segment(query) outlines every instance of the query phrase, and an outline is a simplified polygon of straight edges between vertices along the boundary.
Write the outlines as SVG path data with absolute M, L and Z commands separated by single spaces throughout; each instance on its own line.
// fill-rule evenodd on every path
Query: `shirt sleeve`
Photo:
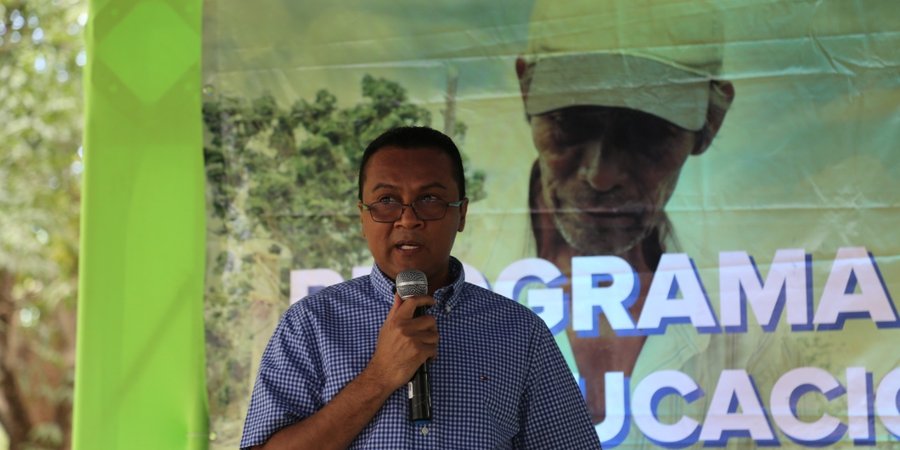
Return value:
M 311 415 L 322 407 L 321 394 L 322 380 L 321 361 L 316 347 L 312 328 L 303 318 L 302 311 L 298 308 L 291 308 L 286 311 L 274 332 L 263 354 L 244 425 L 240 447 L 244 449 L 264 443 L 276 432 Z
M 536 325 L 532 337 L 533 341 L 529 373 L 520 412 L 521 430 L 516 443 L 516 448 L 531 449 L 540 448 L 601 449 L 599 439 L 594 429 L 583 397 L 552 335 L 543 322 L 539 321 Z

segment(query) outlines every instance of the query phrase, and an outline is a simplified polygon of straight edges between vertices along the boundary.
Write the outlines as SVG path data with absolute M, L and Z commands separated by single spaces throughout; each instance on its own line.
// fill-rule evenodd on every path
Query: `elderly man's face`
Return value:
M 590 106 L 566 108 L 532 117 L 531 122 L 534 143 L 539 153 L 543 202 L 551 209 L 556 226 L 568 243 L 581 252 L 588 254 L 620 254 L 638 244 L 663 218 L 662 212 L 675 187 L 682 166 L 696 146 L 697 132 L 685 130 L 651 114 L 629 109 Z

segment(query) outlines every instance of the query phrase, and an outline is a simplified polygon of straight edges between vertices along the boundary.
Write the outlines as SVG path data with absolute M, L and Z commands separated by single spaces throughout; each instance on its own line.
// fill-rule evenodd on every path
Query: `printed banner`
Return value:
M 900 192 L 900 76 L 900 16 L 892 1 L 531 1 L 226 2 L 209 0 L 204 5 L 204 103 L 207 217 L 206 334 L 213 448 L 237 446 L 260 355 L 280 315 L 292 303 L 325 286 L 370 273 L 372 262 L 359 228 L 355 179 L 363 147 L 382 131 L 397 125 L 427 124 L 452 136 L 464 151 L 470 204 L 467 225 L 452 253 L 466 264 L 466 279 L 529 306 L 548 324 L 582 388 L 603 448 L 698 447 L 746 448 L 872 445 L 900 446 L 900 322 L 894 297 L 900 290 L 900 240 L 896 234 Z
M 85 36 L 87 58 L 84 75 L 84 166 L 80 222 L 77 348 L 71 448 L 75 450 L 160 449 L 206 449 L 208 442 L 208 413 L 206 395 L 204 349 L 204 235 L 205 229 L 204 162 L 198 148 L 204 143 L 201 120 L 201 1 L 159 1 L 89 0 Z M 68 409 L 61 408 L 51 416 L 24 418 L 35 422 L 32 448 L 46 448 L 62 436 L 52 421 L 64 424 Z M 32 383 L 25 375 L 5 382 Z M 43 392 L 65 403 L 56 389 Z M 26 364 L 18 356 L 15 364 Z M 69 8 L 67 1 L 57 7 Z

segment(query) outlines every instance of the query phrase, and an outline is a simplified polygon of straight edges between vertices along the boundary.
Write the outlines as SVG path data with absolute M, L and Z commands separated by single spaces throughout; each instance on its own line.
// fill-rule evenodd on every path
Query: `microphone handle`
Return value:
M 410 420 L 417 425 L 422 425 L 431 421 L 432 415 L 430 387 L 428 368 L 428 363 L 426 362 L 417 370 L 413 378 L 408 384 Z
M 432 413 L 430 386 L 428 363 L 426 360 L 417 370 L 408 384 L 408 392 L 410 420 L 417 425 L 425 424 L 431 421 Z M 425 313 L 428 307 L 421 307 L 416 309 L 413 317 L 418 317 Z

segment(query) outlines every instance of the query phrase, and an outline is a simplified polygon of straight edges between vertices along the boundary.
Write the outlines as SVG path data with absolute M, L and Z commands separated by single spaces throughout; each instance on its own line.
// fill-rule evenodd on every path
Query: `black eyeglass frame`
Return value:
M 448 202 L 443 200 L 439 200 L 445 204 L 444 210 L 440 217 L 432 218 L 422 218 L 414 205 L 417 202 L 421 201 L 423 199 L 418 199 L 408 204 L 397 202 L 390 202 L 401 206 L 396 218 L 392 220 L 380 220 L 376 219 L 372 211 L 372 205 L 374 205 L 382 202 L 377 201 L 366 204 L 359 200 L 359 206 L 369 211 L 372 220 L 379 223 L 392 223 L 401 219 L 406 208 L 410 208 L 413 212 L 418 220 L 425 221 L 434 221 L 443 219 L 450 207 L 461 207 L 469 198 L 464 198 L 458 201 Z

